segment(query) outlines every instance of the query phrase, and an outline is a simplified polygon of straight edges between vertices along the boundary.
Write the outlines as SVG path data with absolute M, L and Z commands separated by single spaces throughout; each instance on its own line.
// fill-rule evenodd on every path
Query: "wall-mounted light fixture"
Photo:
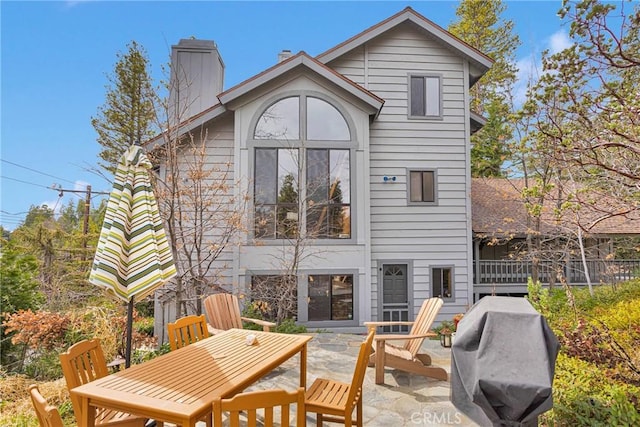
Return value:
M 384 176 L 383 178 L 384 182 L 394 182 L 396 181 L 396 177 L 394 176 L 390 177 L 388 176 Z

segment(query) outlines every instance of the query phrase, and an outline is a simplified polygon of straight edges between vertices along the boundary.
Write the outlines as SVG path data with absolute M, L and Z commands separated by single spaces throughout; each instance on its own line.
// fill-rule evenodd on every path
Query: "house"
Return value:
M 588 280 L 595 284 L 616 282 L 640 277 L 640 259 L 617 259 L 614 254 L 621 239 L 635 239 L 636 245 L 640 234 L 640 216 L 638 211 L 624 206 L 613 196 L 573 190 L 576 184 L 554 182 L 541 207 L 538 226 L 530 220 L 522 194 L 527 182 L 522 178 L 511 179 L 495 178 L 473 178 L 472 183 L 472 224 L 474 247 L 474 285 L 475 301 L 487 294 L 512 295 L 522 295 L 527 293 L 527 281 L 533 274 L 533 259 L 538 258 L 537 272 L 540 281 L 545 285 L 558 282 L 558 271 L 570 285 L 586 285 Z M 527 247 L 527 236 L 540 236 L 540 246 L 534 249 Z M 559 211 L 557 207 L 568 201 L 584 198 L 583 202 Z M 585 251 L 583 261 L 580 243 Z
M 224 65 L 214 41 L 182 40 L 172 48 L 174 86 L 180 89 L 171 97 L 188 119 L 180 120 L 180 132 L 204 135 L 209 155 L 231 162 L 236 182 L 246 183 L 234 187 L 235 197 L 246 191 L 249 201 L 246 232 L 239 247 L 229 248 L 220 259 L 220 286 L 234 292 L 247 293 L 258 283 L 277 286 L 272 280 L 284 274 L 281 261 L 292 249 L 292 241 L 304 234 L 306 255 L 296 266 L 297 322 L 312 327 L 358 332 L 367 320 L 411 320 L 425 298 L 443 296 L 442 319 L 464 311 L 473 303 L 473 248 L 471 221 L 470 135 L 482 127 L 484 119 L 469 110 L 469 90 L 492 65 L 492 60 L 412 9 L 407 8 L 315 57 L 304 53 L 281 52 L 277 64 L 231 88 L 223 90 Z

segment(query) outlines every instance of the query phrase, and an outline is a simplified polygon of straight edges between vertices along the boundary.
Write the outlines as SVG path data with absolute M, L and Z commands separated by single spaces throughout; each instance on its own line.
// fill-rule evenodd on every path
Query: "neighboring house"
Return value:
M 587 270 L 592 284 L 608 283 L 640 277 L 640 259 L 615 259 L 616 241 L 625 238 L 640 238 L 640 215 L 637 211 L 611 216 L 612 212 L 627 212 L 613 197 L 597 196 L 595 201 L 591 192 L 575 193 L 571 197 L 556 184 L 546 197 L 541 210 L 539 227 L 532 221 L 527 221 L 527 210 L 522 194 L 525 184 L 525 179 L 473 178 L 472 183 L 472 222 L 474 246 L 474 291 L 476 300 L 487 294 L 518 295 L 527 294 L 526 284 L 533 271 L 533 258 L 539 258 L 538 274 L 542 284 L 557 283 L 556 268 L 560 266 L 564 279 L 570 284 L 583 285 L 587 283 Z M 557 206 L 569 200 L 575 200 L 575 194 L 590 201 L 592 205 L 587 204 L 577 210 L 566 206 L 559 216 Z M 527 247 L 527 236 L 540 236 L 542 241 L 541 248 L 532 250 Z M 582 259 L 578 240 L 579 226 L 586 259 Z
M 473 249 L 471 223 L 470 137 L 485 121 L 469 110 L 469 90 L 492 65 L 492 60 L 408 7 L 402 11 L 317 56 L 283 51 L 276 65 L 223 92 L 224 66 L 213 41 L 183 40 L 173 48 L 173 67 L 190 82 L 180 92 L 181 107 L 189 112 L 179 131 L 200 135 L 206 129 L 208 151 L 231 162 L 236 180 L 247 183 L 246 188 L 235 188 L 236 195 L 249 191 L 248 231 L 240 247 L 227 250 L 222 286 L 238 294 L 249 290 L 256 279 L 283 274 L 276 261 L 291 236 L 291 221 L 301 220 L 309 237 L 308 248 L 314 255 L 301 260 L 297 278 L 297 321 L 310 327 L 361 331 L 364 320 L 411 320 L 425 298 L 443 296 L 442 320 L 467 309 L 473 302 Z M 285 191 L 297 193 L 298 202 L 282 196 Z M 297 212 L 299 200 L 304 200 L 302 213 Z

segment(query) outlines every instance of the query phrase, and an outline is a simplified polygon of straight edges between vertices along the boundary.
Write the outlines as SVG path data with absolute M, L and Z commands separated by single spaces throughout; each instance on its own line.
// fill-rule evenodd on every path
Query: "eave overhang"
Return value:
M 481 52 L 415 11 L 408 7 L 400 12 L 358 34 L 330 49 L 316 56 L 316 60 L 326 64 L 397 26 L 406 22 L 411 22 L 433 37 L 452 49 L 470 62 L 469 72 L 470 76 L 469 82 L 470 87 L 486 73 L 495 61 Z

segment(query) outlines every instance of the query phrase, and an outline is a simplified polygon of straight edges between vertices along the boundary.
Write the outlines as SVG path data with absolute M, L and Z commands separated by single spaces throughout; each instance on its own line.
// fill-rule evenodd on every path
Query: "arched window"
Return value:
M 288 97 L 280 100 L 273 104 L 264 111 L 257 122 L 254 134 L 254 139 L 281 140 L 296 140 L 300 139 L 300 130 L 299 97 Z
M 332 105 L 322 99 L 311 97 L 307 97 L 306 120 L 307 139 L 314 141 L 324 140 L 335 141 L 347 141 L 351 139 L 348 125 L 341 113 Z
M 351 146 L 352 134 L 349 124 L 339 109 L 324 99 L 315 96 L 301 95 L 285 97 L 271 104 L 259 115 L 253 134 L 255 142 L 254 157 L 254 236 L 263 239 L 291 239 L 302 235 L 307 238 L 318 239 L 351 239 Z

